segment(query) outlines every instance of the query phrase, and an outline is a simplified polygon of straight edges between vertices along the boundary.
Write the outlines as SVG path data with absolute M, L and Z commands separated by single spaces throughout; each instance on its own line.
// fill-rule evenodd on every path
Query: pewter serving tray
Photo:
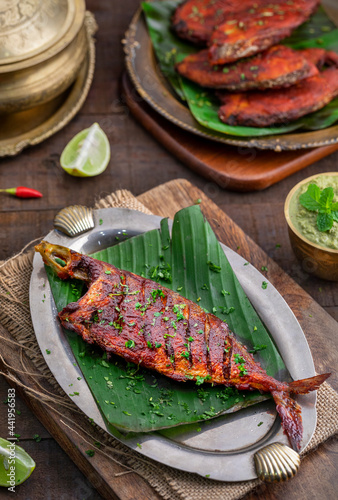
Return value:
M 74 400 L 78 407 L 102 428 L 132 449 L 145 456 L 172 467 L 222 481 L 242 481 L 257 478 L 253 457 L 256 451 L 271 443 L 279 442 L 289 445 L 287 437 L 283 433 L 273 401 L 266 401 L 243 410 L 200 423 L 201 431 L 197 432 L 179 426 L 165 433 L 158 432 L 134 434 L 130 437 L 123 436 L 116 430 L 107 426 L 84 379 L 76 380 L 82 375 L 60 324 L 56 318 L 57 312 L 40 254 L 35 254 L 30 289 L 31 314 L 38 343 L 47 364 L 58 382 L 65 392 L 69 394 L 69 383 L 73 384 L 70 390 L 81 393 Z M 230 248 L 221 245 L 248 297 L 273 337 L 291 376 L 295 380 L 315 376 L 315 370 L 310 350 L 302 330 L 293 313 L 277 290 L 270 283 L 265 291 L 261 287 L 261 282 L 267 278 L 250 265 L 244 266 L 245 260 Z M 160 227 L 161 217 L 146 215 L 140 212 L 122 208 L 94 210 L 95 228 L 78 237 L 70 238 L 57 231 L 50 232 L 45 238 L 49 242 L 69 247 L 79 252 L 89 254 L 117 243 L 114 237 L 126 231 L 130 237 Z M 302 449 L 308 444 L 315 429 L 316 421 L 316 393 L 297 397 L 302 409 L 304 431 Z M 52 353 L 46 356 L 46 349 Z

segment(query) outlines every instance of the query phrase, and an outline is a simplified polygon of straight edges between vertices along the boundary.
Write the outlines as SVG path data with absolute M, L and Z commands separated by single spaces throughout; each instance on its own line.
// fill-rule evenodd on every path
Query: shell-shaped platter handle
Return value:
M 261 449 L 255 453 L 254 458 L 257 474 L 259 478 L 266 482 L 281 482 L 289 480 L 296 475 L 300 466 L 300 458 L 299 454 L 289 447 L 280 443 L 273 443 Z
M 54 221 L 54 228 L 64 233 L 68 236 L 73 237 L 79 235 L 88 231 L 94 227 L 93 213 L 92 209 L 84 206 L 78 205 L 72 205 L 64 208 L 55 216 Z

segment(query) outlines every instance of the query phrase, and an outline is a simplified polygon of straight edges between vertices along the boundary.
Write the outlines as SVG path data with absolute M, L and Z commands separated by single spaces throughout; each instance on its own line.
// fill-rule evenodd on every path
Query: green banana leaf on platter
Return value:
M 124 240 L 111 247 L 94 254 L 95 258 L 112 264 L 117 267 L 151 279 L 191 300 L 228 323 L 229 327 L 254 355 L 269 375 L 285 379 L 287 373 L 282 359 L 270 335 L 245 294 L 209 224 L 205 222 L 199 204 L 182 210 L 175 215 L 171 235 L 167 219 L 163 219 L 160 230 L 153 230 Z M 244 391 L 203 383 L 204 379 L 180 383 L 114 356 L 108 360 L 106 354 L 83 341 L 77 334 L 65 330 L 72 351 L 98 406 L 108 425 L 125 432 L 146 432 L 194 423 L 238 410 L 271 397 L 256 391 Z M 46 270 L 58 312 L 69 303 L 78 300 L 85 291 L 83 283 L 76 280 L 61 281 L 48 266 Z M 82 395 L 73 393 L 69 382 L 69 395 L 74 399 Z
M 175 64 L 183 59 L 188 55 L 195 53 L 202 49 L 177 37 L 171 29 L 171 18 L 176 8 L 182 0 L 163 0 L 165 1 L 143 2 L 142 6 L 152 44 L 162 72 L 169 82 L 180 99 L 186 101 L 190 111 L 199 124 L 205 127 L 222 133 L 240 137 L 260 137 L 287 133 L 299 130 L 318 130 L 332 126 L 338 119 L 338 98 L 333 99 L 327 106 L 290 123 L 268 127 L 262 127 L 230 126 L 220 121 L 218 114 L 220 103 L 212 90 L 204 88 L 185 78 L 179 76 L 175 70 Z M 305 23 L 295 30 L 290 37 L 280 42 L 296 49 L 301 49 L 317 47 L 338 52 L 338 30 L 333 22 L 329 18 L 321 6 L 316 13 Z

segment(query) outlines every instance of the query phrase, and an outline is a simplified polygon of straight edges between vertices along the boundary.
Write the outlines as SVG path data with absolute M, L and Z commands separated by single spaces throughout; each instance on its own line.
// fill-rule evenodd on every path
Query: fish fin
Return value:
M 317 390 L 322 383 L 332 374 L 330 372 L 325 374 L 319 375 L 309 378 L 301 380 L 294 381 L 288 384 L 289 388 L 289 392 L 295 394 L 306 394 L 314 390 Z
M 272 391 L 272 395 L 276 404 L 276 409 L 280 417 L 283 428 L 289 439 L 291 445 L 294 450 L 298 452 L 300 449 L 303 432 L 303 429 L 300 405 L 293 399 L 290 396 L 286 391 Z

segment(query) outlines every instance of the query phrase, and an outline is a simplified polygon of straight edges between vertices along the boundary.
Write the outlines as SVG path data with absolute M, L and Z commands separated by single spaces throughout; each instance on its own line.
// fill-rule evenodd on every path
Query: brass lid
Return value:
M 73 39 L 83 22 L 85 7 L 84 0 L 0 0 L 0 66 L 4 66 L 25 61 L 22 66 L 28 66 L 28 59 L 38 56 L 39 62 L 44 59 L 41 53 L 45 53 L 45 59 L 54 54 L 53 46 L 58 48 L 67 37 L 70 31 L 73 31 L 76 24 L 76 32 L 71 35 Z

